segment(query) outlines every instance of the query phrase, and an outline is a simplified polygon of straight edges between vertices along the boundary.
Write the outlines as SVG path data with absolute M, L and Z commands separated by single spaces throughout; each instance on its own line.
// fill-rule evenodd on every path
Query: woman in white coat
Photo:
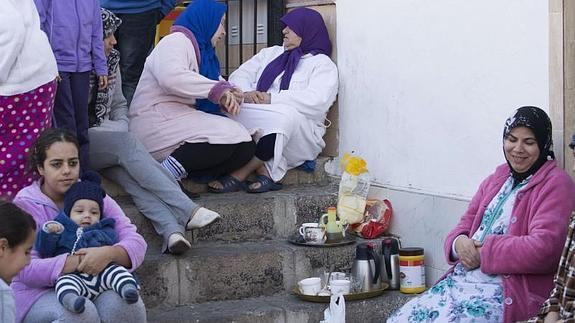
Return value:
M 284 40 L 283 46 L 276 46 L 264 49 L 242 65 L 230 76 L 229 81 L 244 91 L 244 103 L 239 114 L 229 116 L 245 126 L 251 133 L 255 133 L 257 143 L 255 157 L 243 167 L 209 184 L 212 191 L 217 192 L 235 191 L 246 188 L 244 182 L 248 175 L 253 172 L 257 173 L 256 181 L 247 187 L 248 192 L 257 193 L 280 189 L 282 185 L 278 183 L 289 169 L 297 167 L 309 160 L 314 160 L 326 145 L 322 138 L 325 133 L 324 121 L 330 107 L 335 100 L 338 87 L 338 75 L 336 66 L 329 57 L 331 53 L 331 44 L 324 21 L 318 12 L 307 8 L 298 8 L 282 17 Z

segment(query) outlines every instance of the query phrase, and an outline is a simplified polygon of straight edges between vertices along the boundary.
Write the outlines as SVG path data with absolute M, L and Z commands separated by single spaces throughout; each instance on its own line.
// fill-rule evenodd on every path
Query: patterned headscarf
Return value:
M 103 24 L 103 38 L 105 38 L 112 34 L 114 34 L 117 29 L 121 24 L 122 20 L 116 16 L 110 11 L 104 8 L 101 8 L 101 16 Z
M 532 106 L 525 106 L 516 110 L 512 116 L 507 119 L 505 125 L 503 133 L 503 140 L 505 140 L 510 133 L 512 129 L 522 126 L 531 129 L 535 136 L 540 153 L 538 158 L 534 164 L 525 173 L 517 173 L 511 166 L 511 165 L 507 159 L 507 162 L 510 167 L 512 175 L 515 179 L 515 183 L 519 183 L 537 171 L 549 158 L 556 159 L 553 151 L 552 132 L 552 124 L 547 114 L 540 108 Z
M 302 42 L 298 47 L 283 53 L 267 65 L 258 81 L 257 86 L 258 91 L 266 92 L 271 86 L 276 78 L 284 71 L 279 89 L 284 90 L 289 88 L 291 78 L 302 56 L 310 52 L 312 55 L 323 54 L 330 56 L 332 48 L 326 26 L 322 17 L 317 11 L 307 8 L 298 8 L 288 13 L 281 18 L 281 22 L 302 38 Z
M 89 123 L 90 127 L 99 126 L 104 120 L 109 119 L 109 113 L 110 115 L 113 94 L 112 92 L 116 85 L 116 80 L 120 57 L 120 52 L 113 48 L 107 57 L 108 73 L 108 86 L 102 90 L 98 90 L 98 78 L 94 71 L 90 74 L 90 94 L 88 108 Z M 106 38 L 115 33 L 115 32 L 122 22 L 121 19 L 116 16 L 109 10 L 101 8 L 101 14 L 103 26 L 103 38 Z

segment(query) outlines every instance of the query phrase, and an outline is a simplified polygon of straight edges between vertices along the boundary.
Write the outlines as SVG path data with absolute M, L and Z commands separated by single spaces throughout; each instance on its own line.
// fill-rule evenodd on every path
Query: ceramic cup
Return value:
M 319 227 L 306 227 L 304 231 L 304 239 L 307 243 L 314 244 L 321 244 L 325 242 L 326 240 L 326 236 L 324 228 L 322 228 L 318 226 Z
M 302 280 L 298 282 L 298 286 L 301 293 L 305 295 L 316 295 L 320 292 L 321 288 L 321 279 L 318 277 L 314 277 L 310 278 L 307 278 Z
M 321 226 L 317 223 L 302 223 L 302 224 L 299 229 L 299 234 L 303 237 L 305 238 L 305 229 L 309 227 L 317 227 Z
M 347 279 L 346 274 L 347 273 L 341 272 L 332 272 L 330 277 L 330 281 L 339 280 L 345 280 Z
M 330 288 L 332 295 L 342 295 L 349 294 L 351 289 L 351 284 L 350 280 L 346 280 L 340 279 L 342 280 L 331 280 L 330 283 Z

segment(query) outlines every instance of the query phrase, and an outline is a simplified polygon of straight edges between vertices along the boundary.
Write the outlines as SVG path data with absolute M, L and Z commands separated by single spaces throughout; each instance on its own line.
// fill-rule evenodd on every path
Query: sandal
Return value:
M 251 189 L 248 185 L 247 192 L 250 193 L 261 193 L 271 191 L 276 191 L 282 189 L 283 185 L 279 183 L 274 182 L 271 178 L 264 175 L 257 175 L 256 177 L 256 181 L 250 184 L 250 185 L 254 183 L 259 183 L 260 185 L 257 189 Z
M 222 183 L 222 188 L 219 189 L 208 186 L 209 191 L 215 193 L 225 193 L 246 190 L 246 184 L 230 175 L 226 175 L 217 179 L 217 180 L 221 185 Z

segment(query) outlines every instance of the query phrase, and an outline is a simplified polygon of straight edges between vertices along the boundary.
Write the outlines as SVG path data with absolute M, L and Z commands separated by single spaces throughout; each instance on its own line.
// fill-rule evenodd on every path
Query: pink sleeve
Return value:
M 106 217 L 112 218 L 116 220 L 115 228 L 119 241 L 116 245 L 123 247 L 129 255 L 132 265 L 129 271 L 133 271 L 141 265 L 144 259 L 147 247 L 147 244 L 141 235 L 137 231 L 136 227 L 124 213 L 117 203 L 113 199 L 108 196 L 104 200 L 104 213 Z
M 62 272 L 68 254 L 63 254 L 50 258 L 40 259 L 35 249 L 32 253 L 32 259 L 29 265 L 27 266 L 20 272 L 15 281 L 19 281 L 32 288 L 37 288 L 54 287 L 55 282 Z
M 20 281 L 28 286 L 38 288 L 54 286 L 56 280 L 62 272 L 67 256 L 65 254 L 50 258 L 41 259 L 33 249 L 31 263 L 21 271 L 15 280 Z M 18 194 L 13 203 L 30 214 L 36 222 L 37 231 L 47 221 L 51 220 L 56 216 L 58 211 L 55 207 L 36 202 L 27 198 L 22 198 Z M 34 191 L 30 186 L 23 189 L 29 191 Z
M 456 260 L 451 257 L 451 253 L 454 240 L 459 236 L 462 235 L 469 237 L 471 233 L 473 223 L 480 207 L 482 207 L 480 204 L 483 199 L 485 191 L 485 188 L 490 181 L 493 176 L 492 174 L 482 182 L 478 190 L 475 194 L 470 203 L 467 210 L 461 218 L 456 226 L 447 236 L 444 243 L 444 252 L 447 262 L 451 265 L 455 264 Z
M 556 272 L 568 228 L 569 217 L 575 206 L 575 186 L 567 174 L 562 170 L 558 170 L 559 174 L 555 173 L 552 178 L 544 179 L 546 183 L 541 184 L 541 188 L 530 193 L 529 201 L 520 201 L 515 205 L 524 205 L 525 209 L 513 210 L 513 217 L 529 217 L 516 222 L 527 226 L 527 234 L 523 235 L 506 234 L 502 235 L 490 235 L 486 239 L 481 250 L 481 270 L 488 274 L 551 274 Z M 518 194 L 517 199 L 522 199 Z

